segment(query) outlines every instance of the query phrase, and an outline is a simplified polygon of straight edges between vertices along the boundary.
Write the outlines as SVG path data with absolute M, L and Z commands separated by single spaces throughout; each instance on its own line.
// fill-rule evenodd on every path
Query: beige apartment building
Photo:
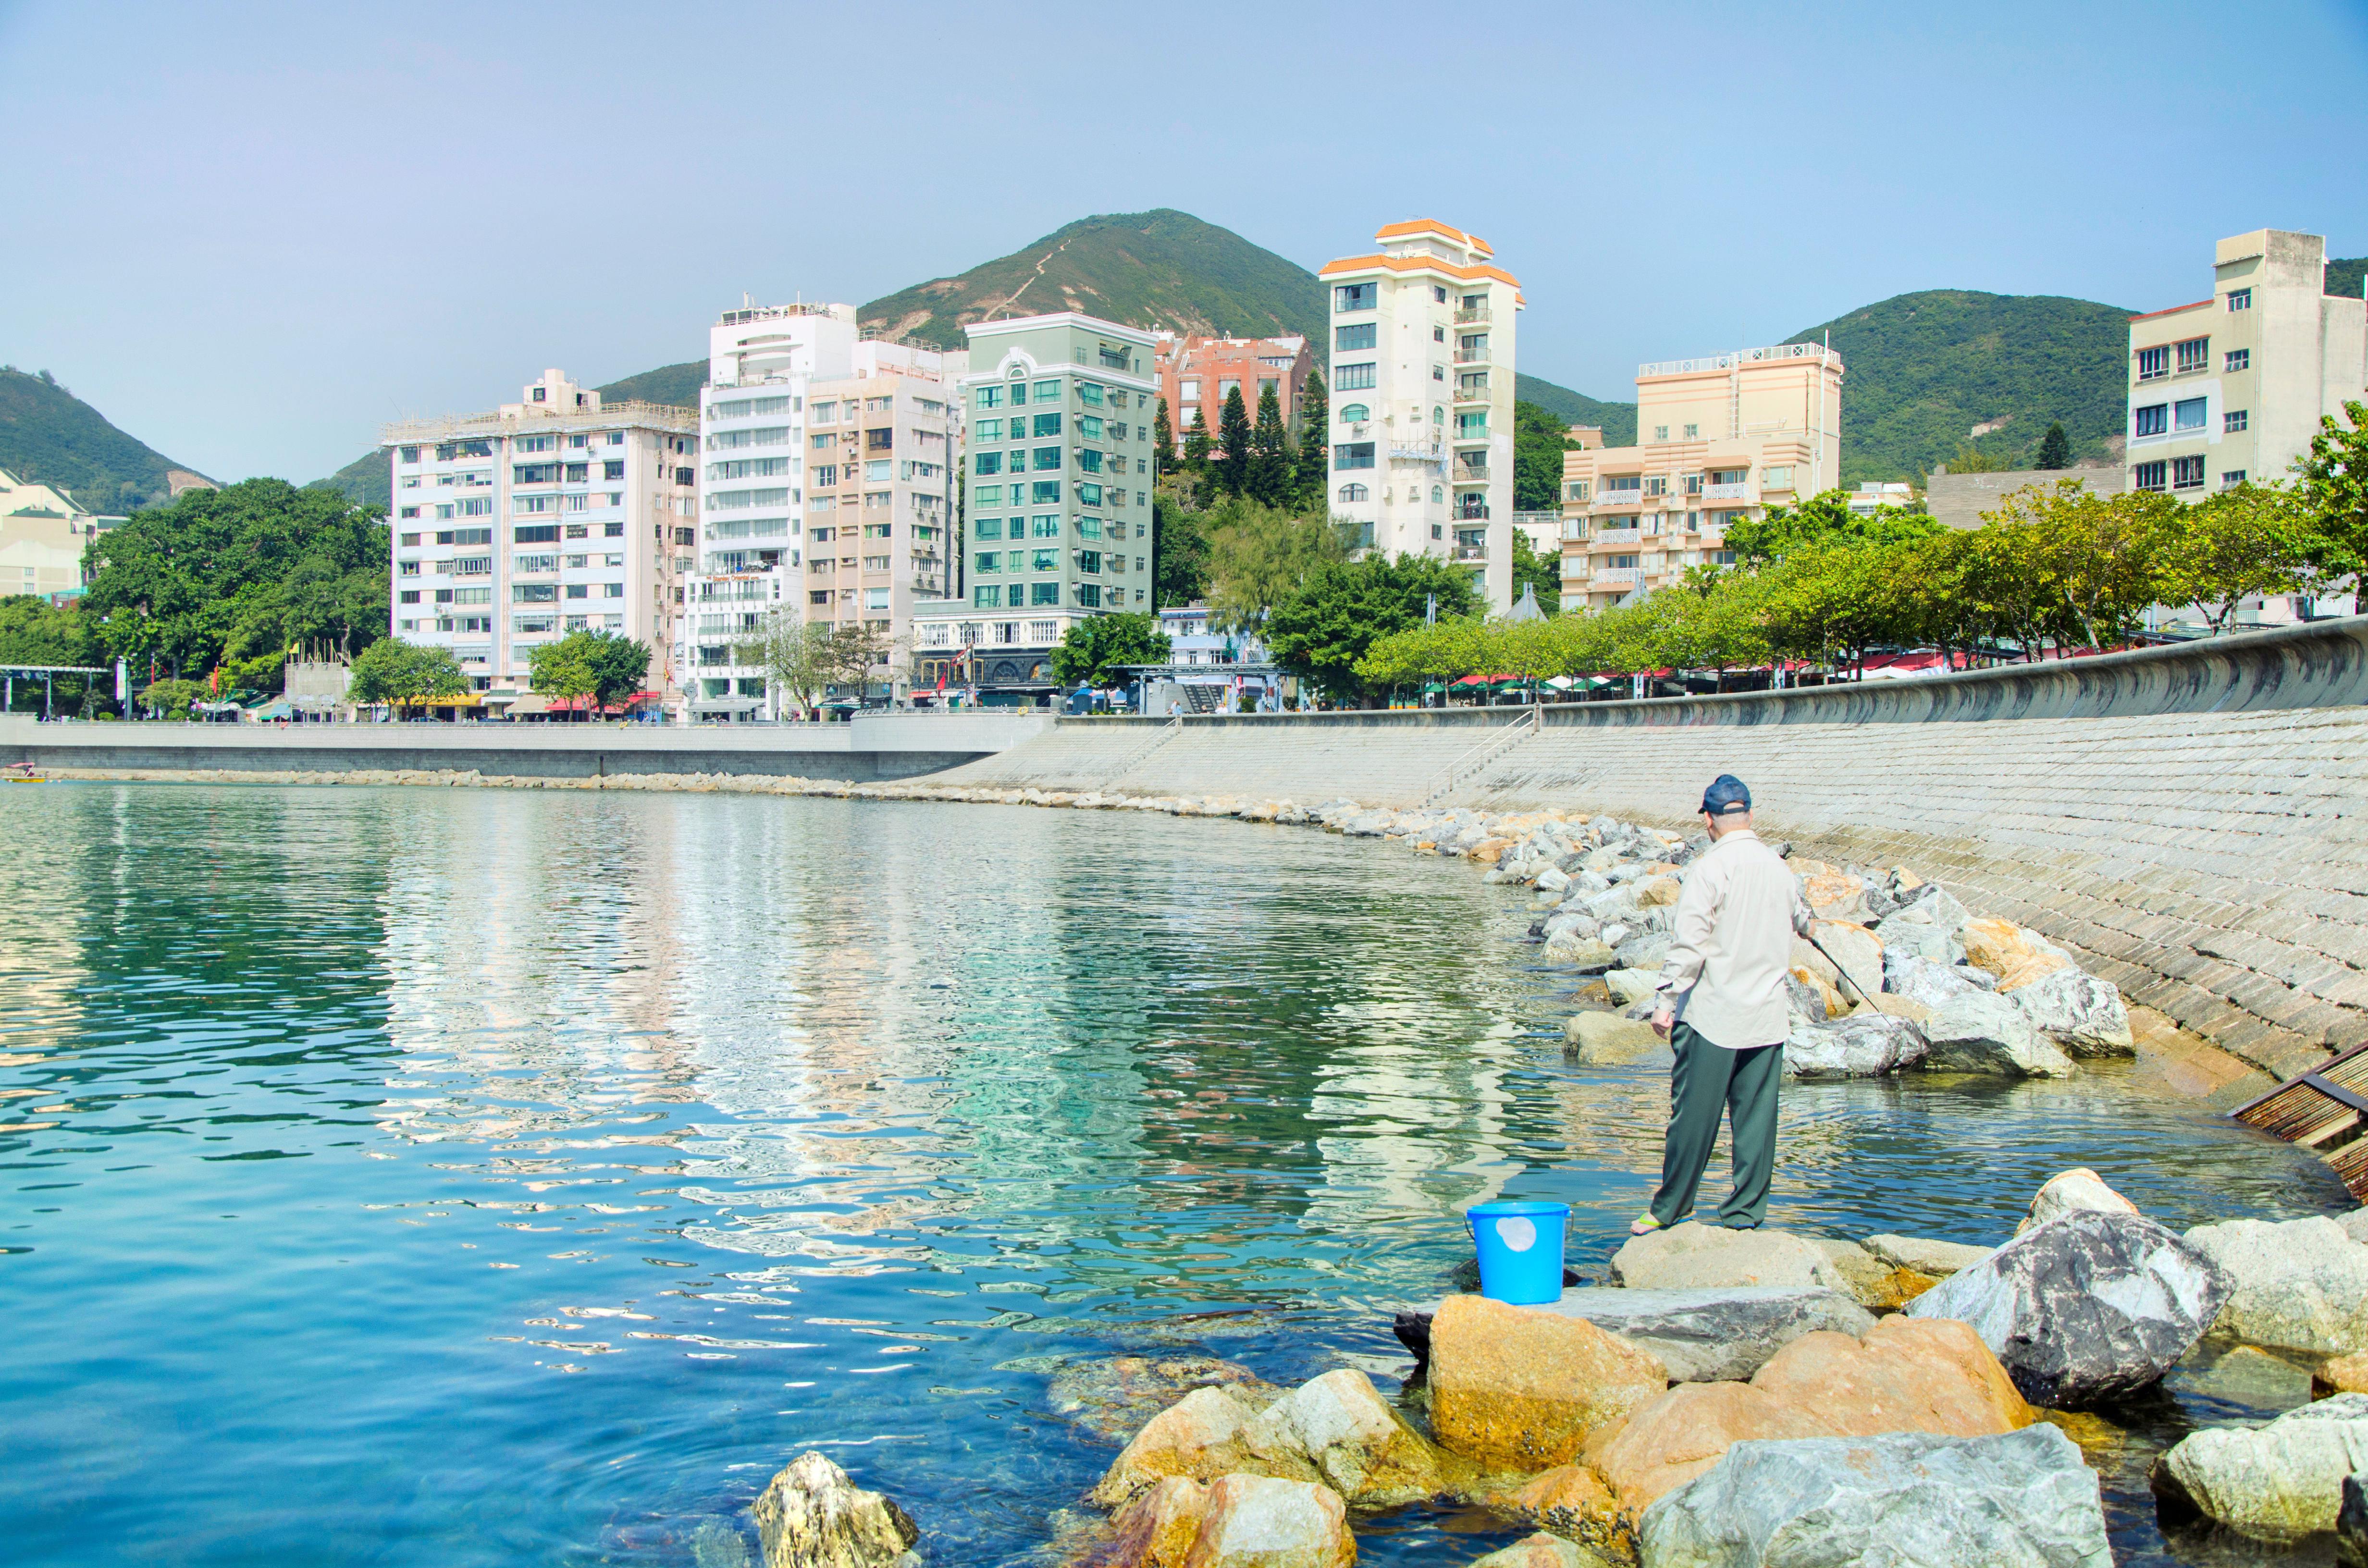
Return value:
M 58 602 L 79 594 L 85 585 L 82 560 L 88 542 L 102 528 L 123 519 L 97 517 L 83 509 L 66 492 L 46 483 L 20 480 L 6 471 L 0 471 L 0 597 L 39 595 Z
M 2214 292 L 2205 300 L 2134 317 L 2130 320 L 2126 456 L 2129 488 L 2194 497 L 2247 481 L 2274 483 L 2289 479 L 2294 461 L 2306 453 L 2323 415 L 2341 416 L 2343 403 L 2368 397 L 2368 307 L 2360 297 L 2334 298 L 2324 293 L 2326 242 L 2318 235 L 2264 229 L 2217 242 Z
M 1565 609 L 1606 607 L 1676 581 L 1692 565 L 1732 562 L 1724 532 L 1738 520 L 1760 518 L 1770 506 L 1787 506 L 1839 483 L 1841 360 L 1829 347 L 1789 343 L 1702 358 L 1640 365 L 1637 379 L 1639 437 L 1637 446 L 1565 451 L 1563 484 L 1562 605 Z
M 811 381 L 806 394 L 805 619 L 868 626 L 898 645 L 894 661 L 898 686 L 909 684 L 908 637 L 915 601 L 943 599 L 951 590 L 951 528 L 959 428 L 958 395 L 943 378 L 946 355 L 894 344 L 858 344 L 851 375 Z

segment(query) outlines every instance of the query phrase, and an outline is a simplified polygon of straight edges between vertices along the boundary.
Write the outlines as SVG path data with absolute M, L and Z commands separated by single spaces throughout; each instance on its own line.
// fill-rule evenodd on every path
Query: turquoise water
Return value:
M 0 1366 L 0 1539 L 23 1564 L 719 1562 L 718 1535 L 789 1457 L 815 1445 L 912 1510 L 937 1563 L 1025 1563 L 1115 1449 L 1047 1404 L 1051 1365 L 1151 1346 L 1229 1356 L 1280 1381 L 1352 1363 L 1387 1385 L 1408 1364 L 1388 1332 L 1389 1308 L 1433 1299 L 1466 1246 L 1456 1210 L 1493 1195 L 1569 1200 L 1579 1266 L 1604 1259 L 1657 1169 L 1661 1076 L 1566 1066 L 1558 1047 L 1567 979 L 1533 969 L 1523 900 L 1459 865 L 1302 830 L 1020 808 L 681 795 L 54 785 L 0 793 L 0 1294 L 11 1350 Z M 2086 1163 L 2170 1223 L 2345 1207 L 2322 1165 L 2107 1073 L 2064 1084 L 1958 1089 L 1928 1081 L 1789 1088 L 1774 1222 L 1810 1230 L 1998 1238 L 2046 1174 Z M 1511 1538 L 1473 1518 L 1416 1514 L 1373 1524 L 1367 1563 L 1463 1562 Z M 2136 1561 L 2163 1550 L 2123 1477 L 2116 1533 Z

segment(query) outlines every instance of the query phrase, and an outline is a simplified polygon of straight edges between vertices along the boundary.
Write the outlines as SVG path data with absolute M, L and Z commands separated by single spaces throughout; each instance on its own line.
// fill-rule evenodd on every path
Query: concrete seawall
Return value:
M 1051 725 L 1048 716 L 982 712 L 951 714 L 867 714 L 843 724 L 676 727 L 613 724 L 432 724 L 257 726 L 159 723 L 40 723 L 22 716 L 0 717 L 0 764 L 24 761 L 62 768 L 269 771 L 453 770 L 517 777 L 584 778 L 612 774 L 748 774 L 869 782 L 911 778 L 969 764 L 1037 734 Z
M 2140 1001 L 2271 1070 L 2291 1074 L 2368 1034 L 2368 621 L 2347 620 L 2175 648 L 1932 679 L 1746 696 L 1550 707 L 1539 727 L 1443 792 L 1442 801 L 1497 809 L 1545 805 L 1603 811 L 1679 828 L 1710 777 L 1731 770 L 1754 787 L 1764 831 L 1824 858 L 1908 865 L 1944 882 L 1977 909 L 2042 929 Z M 1515 716 L 1497 710 L 1190 719 L 1164 741 L 1159 720 L 1072 722 L 931 782 L 1121 792 L 1418 804 L 1447 782 L 1451 766 Z

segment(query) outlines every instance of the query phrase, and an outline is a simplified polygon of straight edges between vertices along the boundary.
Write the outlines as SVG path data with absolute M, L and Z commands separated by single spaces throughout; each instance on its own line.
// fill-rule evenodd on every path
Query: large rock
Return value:
M 1228 1475 L 1210 1486 L 1199 1529 L 1181 1568 L 1352 1568 L 1357 1553 L 1342 1498 L 1323 1485 L 1247 1474 Z
M 1782 1062 L 1785 1075 L 1798 1078 L 1861 1077 L 1887 1074 L 1923 1062 L 1929 1046 L 1921 1029 L 1910 1019 L 1870 1012 L 1824 1025 L 1795 1017 L 1785 1042 Z
M 1629 1564 L 1635 1561 L 1632 1517 L 1623 1509 L 1616 1494 L 1592 1469 L 1583 1464 L 1571 1464 L 1543 1471 L 1511 1491 L 1490 1494 L 1484 1499 L 1491 1508 L 1527 1519 L 1611 1563 Z M 1591 1563 L 1595 1557 L 1580 1559 Z
M 2000 978 L 2022 961 L 2054 949 L 2023 928 L 1999 918 L 1970 919 L 1957 932 L 1965 949 L 1966 961 Z
M 1249 1467 L 1253 1462 L 1243 1442 L 1243 1428 L 1261 1412 L 1261 1403 L 1234 1386 L 1198 1388 L 1143 1426 L 1089 1494 L 1089 1500 L 1103 1507 L 1116 1507 L 1170 1475 L 1206 1481 Z
M 1474 1562 L 1469 1568 L 1610 1568 L 1617 1560 L 1565 1539 L 1542 1531 Z
M 1692 1290 L 1735 1286 L 1760 1286 L 1801 1290 L 1845 1290 L 1846 1283 L 1814 1244 L 1790 1233 L 1769 1230 L 1732 1230 L 1691 1221 L 1627 1240 L 1611 1257 L 1611 1269 L 1613 1283 L 1629 1288 Z
M 2129 1015 L 2116 986 L 2067 965 L 2012 990 L 2001 989 L 2041 1033 L 2075 1056 L 2127 1055 L 2135 1050 Z
M 920 1531 L 899 1506 L 880 1494 L 859 1488 L 837 1464 L 816 1450 L 802 1454 L 774 1477 L 754 1506 L 765 1568 L 905 1568 L 920 1561 L 912 1550 Z
M 1965 1438 L 1919 1433 L 1738 1444 L 1713 1470 L 1652 1506 L 1640 1523 L 1644 1559 L 1655 1568 L 2112 1568 L 2097 1478 L 2064 1433 L 2044 1424 L 2009 1434 Z
M 1896 870 L 1893 884 L 1900 905 L 1896 913 L 1928 921 L 1952 935 L 1960 933 L 1971 917 L 1963 904 L 1935 883 L 1918 881 L 1901 882 Z
M 1911 957 L 1941 967 L 1961 962 L 1964 950 L 1952 933 L 1939 927 L 1919 911 L 1912 910 L 1893 915 L 1874 925 L 1874 934 L 1883 941 L 1887 971 L 1896 961 Z
M 1785 1345 L 1807 1333 L 1825 1330 L 1857 1336 L 1874 1327 L 1874 1318 L 1846 1296 L 1824 1288 L 1730 1286 L 1708 1289 L 1585 1289 L 1565 1290 L 1559 1303 L 1532 1310 L 1584 1319 L 1658 1358 L 1672 1381 L 1686 1382 L 1749 1379 Z
M 2316 1217 L 2280 1223 L 2246 1220 L 2200 1226 L 2187 1232 L 2185 1240 L 2226 1271 L 2234 1286 L 2214 1329 L 2250 1344 L 2337 1355 L 2368 1349 L 2368 1248 L 2352 1240 L 2334 1219 Z
M 1819 919 L 1811 922 L 1810 935 L 1813 948 L 1821 947 L 1825 955 L 1851 983 L 1841 990 L 1845 999 L 1854 1005 L 1860 998 L 1884 990 L 1884 947 L 1880 938 L 1864 927 L 1843 921 Z
M 1180 1477 L 1167 1477 L 1119 1510 L 1110 1520 L 1110 1540 L 1087 1558 L 1093 1568 L 1183 1568 L 1207 1510 L 1208 1488 L 1199 1482 Z
M 1589 1435 L 1660 1394 L 1668 1384 L 1666 1370 L 1655 1357 L 1581 1319 L 1459 1294 L 1444 1301 L 1432 1321 L 1428 1378 L 1433 1430 L 1440 1446 L 1491 1468 L 1535 1471 L 1570 1462 Z
M 1232 1385 L 1241 1390 L 1256 1407 L 1281 1396 L 1286 1391 L 1264 1382 L 1241 1364 L 1207 1357 L 1121 1356 L 1008 1364 L 1020 1370 L 1049 1365 L 1053 1372 L 1046 1396 L 1051 1409 L 1101 1437 L 1122 1442 L 1148 1420 L 1196 1387 Z
M 1622 1065 L 1674 1061 L 1672 1050 L 1647 1021 L 1627 1018 L 1610 1013 L 1588 1011 L 1576 1014 L 1565 1023 L 1566 1050 L 1587 1065 Z
M 1995 1248 L 1936 1240 L 1881 1233 L 1864 1238 L 1863 1249 L 1884 1262 L 1940 1279 L 1987 1259 Z
M 1276 1401 L 1244 1426 L 1239 1441 L 1265 1473 L 1297 1479 L 1309 1471 L 1350 1503 L 1370 1506 L 1399 1505 L 1457 1490 L 1475 1477 L 1475 1466 L 1440 1449 L 1416 1430 L 1375 1390 L 1362 1369 L 1340 1369 L 1319 1376 Z
M 2342 1394 L 2292 1410 L 2260 1427 L 2220 1427 L 2192 1433 L 2157 1460 L 2149 1480 L 2161 1508 L 2172 1520 L 2201 1516 L 2249 1535 L 2283 1541 L 2336 1528 L 2345 1477 L 2368 1468 L 2368 1394 Z
M 1957 995 L 1995 990 L 1995 979 L 1983 971 L 1932 961 L 1913 953 L 1887 948 L 1885 953 L 1885 983 L 1887 993 L 1920 1002 L 1936 1012 Z
M 1588 1445 L 1585 1454 L 1629 1507 L 1638 1508 L 1708 1470 L 1736 1442 L 1772 1438 L 1866 1436 L 1889 1431 L 1924 1431 L 1963 1437 L 2010 1432 L 2034 1419 L 1997 1359 L 1965 1324 L 1891 1317 L 1860 1337 L 1813 1332 L 1782 1347 L 1748 1383 L 1680 1384 Z
M 2076 1069 L 2061 1049 L 2038 1034 L 2027 1017 L 2009 998 L 1971 990 L 1948 999 L 1934 1013 L 1923 1027 L 1929 1048 L 1924 1065 L 1932 1070 L 2026 1076 L 2069 1076 Z
M 1952 1319 L 1971 1325 L 2001 1361 L 2026 1399 L 2040 1405 L 2074 1409 L 2155 1384 L 2207 1331 L 2230 1292 L 2228 1277 L 2210 1259 L 2164 1226 L 2135 1215 L 2083 1211 L 2062 1215 L 2019 1235 L 1980 1262 L 1953 1275 L 1905 1308 L 1909 1318 Z
M 2018 1234 L 2037 1225 L 2071 1212 L 2090 1211 L 2135 1215 L 2140 1212 L 2135 1204 L 2109 1186 L 2095 1171 L 2085 1167 L 2076 1167 L 2053 1176 L 2037 1190 L 2018 1227 Z
M 1816 1245 L 1845 1280 L 1850 1296 L 1861 1306 L 1871 1311 L 1896 1311 L 1938 1282 L 1938 1276 L 1926 1275 L 1878 1258 L 1858 1244 L 1845 1240 L 1813 1237 L 1813 1244 Z
M 1656 971 L 1643 969 L 1615 969 L 1607 972 L 1603 978 L 1615 1003 L 1622 1006 L 1629 1006 L 1653 994 L 1658 979 Z
M 1581 936 L 1575 931 L 1565 930 L 1549 937 L 1541 952 L 1547 961 L 1572 966 L 1583 971 L 1598 972 L 1610 969 L 1616 961 L 1615 950 L 1597 935 Z

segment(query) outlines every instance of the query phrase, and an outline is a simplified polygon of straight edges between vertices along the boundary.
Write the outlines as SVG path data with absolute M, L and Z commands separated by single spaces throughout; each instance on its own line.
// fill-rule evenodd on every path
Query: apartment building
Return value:
M 490 708 L 507 705 L 529 688 L 529 653 L 575 630 L 609 631 L 641 640 L 653 649 L 648 688 L 665 697 L 677 691 L 676 636 L 694 562 L 697 423 L 693 410 L 635 402 L 610 403 L 553 368 L 495 411 L 401 422 L 381 428 L 393 485 L 392 628 L 404 642 L 450 647 Z
M 768 691 L 766 670 L 743 656 L 771 614 L 784 609 L 799 620 L 870 625 L 888 644 L 891 689 L 905 684 L 912 605 L 946 591 L 961 409 L 945 379 L 966 357 L 864 338 L 854 306 L 837 302 L 759 307 L 746 301 L 711 327 L 709 374 L 700 406 L 700 549 L 681 631 L 680 664 L 689 674 L 681 711 L 699 720 L 787 718 L 786 694 Z
M 970 325 L 968 372 L 957 381 L 967 417 L 966 597 L 919 604 L 914 613 L 913 686 L 973 687 L 990 702 L 1031 701 L 1051 692 L 1050 653 L 1077 620 L 1110 612 L 1149 610 L 1153 536 L 1152 426 L 1158 394 L 1153 334 L 1071 312 Z
M 2289 478 L 2293 461 L 2306 454 L 2322 415 L 2341 415 L 2343 402 L 2368 397 L 2368 306 L 2360 299 L 2325 295 L 2325 239 L 2314 234 L 2261 229 L 2216 243 L 2214 293 L 2205 300 L 2131 318 L 2129 342 L 2126 462 L 2130 488 L 2193 497 L 2244 482 L 2274 483 Z
M 0 471 L 0 597 L 39 595 L 58 605 L 79 596 L 85 587 L 84 561 L 87 545 L 104 528 L 125 520 L 120 517 L 100 517 L 86 511 L 64 490 Z
M 1732 562 L 1724 532 L 1738 520 L 1760 518 L 1770 506 L 1788 506 L 1839 483 L 1841 362 L 1835 351 L 1820 344 L 1787 344 L 1700 358 L 1641 365 L 1636 378 L 1639 439 L 1635 446 L 1565 451 L 1563 478 L 1562 604 L 1565 609 L 1608 606 L 1680 579 L 1689 566 Z
M 1330 288 L 1329 395 L 1332 510 L 1357 527 L 1360 546 L 1390 555 L 1425 553 L 1465 564 L 1489 608 L 1510 608 L 1516 312 L 1524 305 L 1517 279 L 1496 264 L 1487 244 L 1451 225 L 1424 220 L 1385 225 L 1376 233 L 1377 252 L 1330 261 L 1318 274 Z
M 1299 430 L 1306 381 L 1316 362 L 1314 350 L 1305 338 L 1294 335 L 1253 338 L 1184 336 L 1160 330 L 1155 361 L 1161 396 L 1167 400 L 1175 436 L 1179 444 L 1196 425 L 1205 423 L 1213 438 L 1228 392 L 1238 387 L 1253 424 L 1264 392 L 1270 388 L 1275 391 L 1285 423 L 1295 432 Z

